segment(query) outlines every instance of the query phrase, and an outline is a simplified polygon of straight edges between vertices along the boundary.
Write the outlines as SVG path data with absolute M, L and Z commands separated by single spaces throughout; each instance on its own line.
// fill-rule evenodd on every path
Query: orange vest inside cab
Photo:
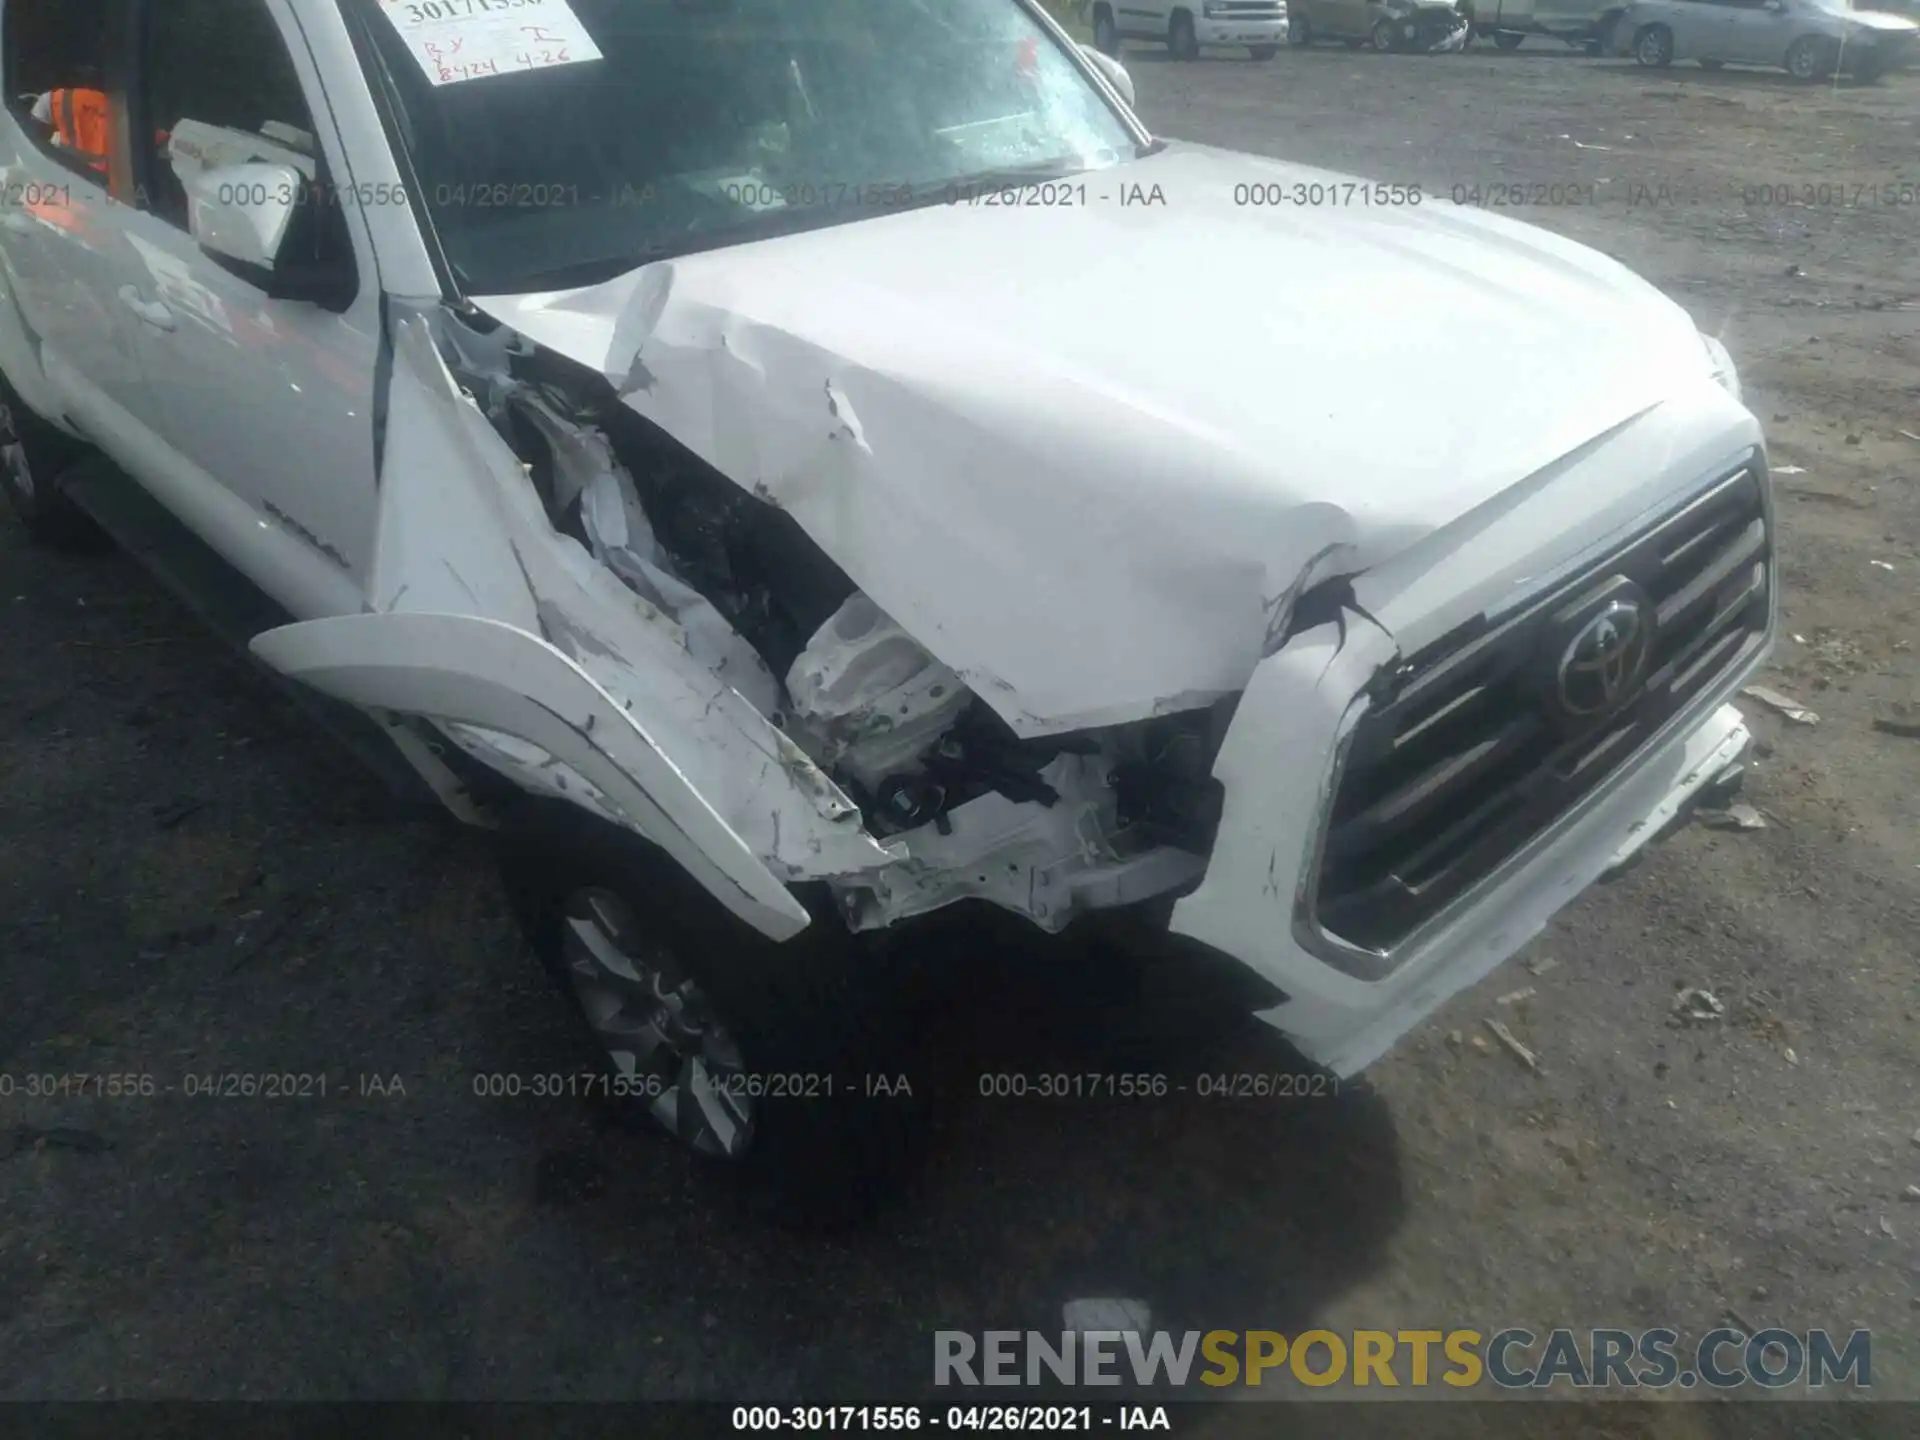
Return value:
M 108 157 L 111 151 L 111 117 L 108 96 L 99 90 L 83 88 L 63 88 L 51 91 L 50 104 L 54 129 L 62 144 L 92 158 L 89 162 L 93 168 L 104 173 L 108 168 Z

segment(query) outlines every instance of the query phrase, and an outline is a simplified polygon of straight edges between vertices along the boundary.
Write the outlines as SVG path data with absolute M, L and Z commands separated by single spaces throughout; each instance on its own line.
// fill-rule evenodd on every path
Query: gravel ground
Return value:
M 1538 44 L 1513 54 L 1399 58 L 1326 49 L 1175 65 L 1149 49 L 1129 53 L 1143 114 L 1158 132 L 1426 186 L 1591 185 L 1593 203 L 1532 206 L 1526 215 L 1638 267 L 1731 343 L 1779 465 L 1787 633 L 1771 682 L 1819 710 L 1811 729 L 1753 707 L 1765 751 L 1747 794 L 1771 822 L 1751 834 L 1686 829 L 1332 1100 L 1227 1104 L 994 1102 L 949 1085 L 923 1175 L 870 1233 L 824 1241 L 775 1231 L 713 1190 L 667 1145 L 609 1128 L 582 1102 L 478 1098 L 475 1075 L 578 1070 L 587 1052 L 508 922 L 481 839 L 397 806 L 123 559 L 55 560 L 0 521 L 0 1064 L 0 1344 L 0 1397 L 852 1398 L 923 1390 L 936 1328 L 1057 1328 L 1061 1302 L 1080 1295 L 1143 1296 L 1168 1328 L 1660 1325 L 1695 1334 L 1723 1321 L 1873 1330 L 1876 1394 L 1920 1399 L 1920 1207 L 1901 1198 L 1920 1178 L 1916 957 L 1920 920 L 1920 741 L 1871 729 L 1873 719 L 1920 719 L 1914 645 L 1920 552 L 1919 75 L 1868 88 L 1797 88 L 1780 75 L 1640 70 Z M 1276 1039 L 1119 986 L 1085 1004 L 1082 972 L 1047 973 L 1015 944 L 973 945 L 961 1058 L 976 1069 L 1153 1063 L 1225 1069 L 1292 1068 Z M 258 1071 L 326 1076 L 324 1098 L 186 1098 L 187 1076 Z M 27 1075 L 148 1074 L 165 1093 L 135 1098 L 27 1098 Z M 1502 375 L 1403 376 L 1403 384 L 1449 384 L 1491 424 L 1504 423 Z M 1615 1434 L 1729 1435 L 1699 1407 L 1659 1406 Z M 1677 986 L 1711 987 L 1728 1014 L 1693 1029 L 1668 1023 Z M 1544 1059 L 1538 1076 L 1476 1041 L 1496 1015 Z

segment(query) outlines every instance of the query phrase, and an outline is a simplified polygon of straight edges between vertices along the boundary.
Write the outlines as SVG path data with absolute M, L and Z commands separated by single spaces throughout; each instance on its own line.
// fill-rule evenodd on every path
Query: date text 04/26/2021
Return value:
M 1139 1431 L 1172 1432 L 1174 1428 L 1167 1406 L 1134 1404 L 1072 1405 L 989 1404 L 926 1408 L 916 1405 L 864 1405 L 734 1406 L 731 1413 L 732 1432 L 825 1434 L 840 1433 L 947 1431 L 966 1434 L 983 1432 L 1088 1433 L 1107 1431 Z
M 1049 1072 L 982 1072 L 977 1083 L 978 1094 L 985 1098 L 1060 1100 L 1161 1099 L 1177 1095 L 1209 1100 L 1279 1100 L 1337 1098 L 1340 1092 L 1340 1078 L 1326 1072 L 1206 1072 L 1181 1078 L 1153 1072 L 1131 1073 L 1053 1071 Z

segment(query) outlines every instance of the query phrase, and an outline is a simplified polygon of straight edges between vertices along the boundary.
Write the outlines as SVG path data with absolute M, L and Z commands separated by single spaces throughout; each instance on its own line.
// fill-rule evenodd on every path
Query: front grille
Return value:
M 1311 919 L 1330 937 L 1382 955 L 1478 883 L 1597 787 L 1676 715 L 1695 705 L 1763 645 L 1769 620 L 1772 556 L 1763 478 L 1756 459 L 1567 584 L 1505 617 L 1479 617 L 1398 667 L 1386 697 L 1371 704 L 1349 736 L 1322 842 Z M 1656 617 L 1638 684 L 1627 678 L 1609 704 L 1599 701 L 1591 648 L 1578 651 L 1579 670 L 1566 674 L 1562 663 L 1610 600 L 1624 603 L 1623 631 L 1639 613 Z

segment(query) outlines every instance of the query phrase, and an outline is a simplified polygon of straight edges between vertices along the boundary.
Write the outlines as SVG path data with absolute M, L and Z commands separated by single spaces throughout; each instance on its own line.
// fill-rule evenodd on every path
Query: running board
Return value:
M 177 519 L 140 486 L 104 457 L 94 456 L 80 462 L 56 478 L 55 486 L 224 642 L 246 655 L 250 665 L 300 708 L 356 760 L 373 772 L 395 799 L 406 805 L 441 810 L 441 802 L 370 714 L 292 681 L 252 655 L 249 645 L 254 636 L 290 623 L 294 618 Z

